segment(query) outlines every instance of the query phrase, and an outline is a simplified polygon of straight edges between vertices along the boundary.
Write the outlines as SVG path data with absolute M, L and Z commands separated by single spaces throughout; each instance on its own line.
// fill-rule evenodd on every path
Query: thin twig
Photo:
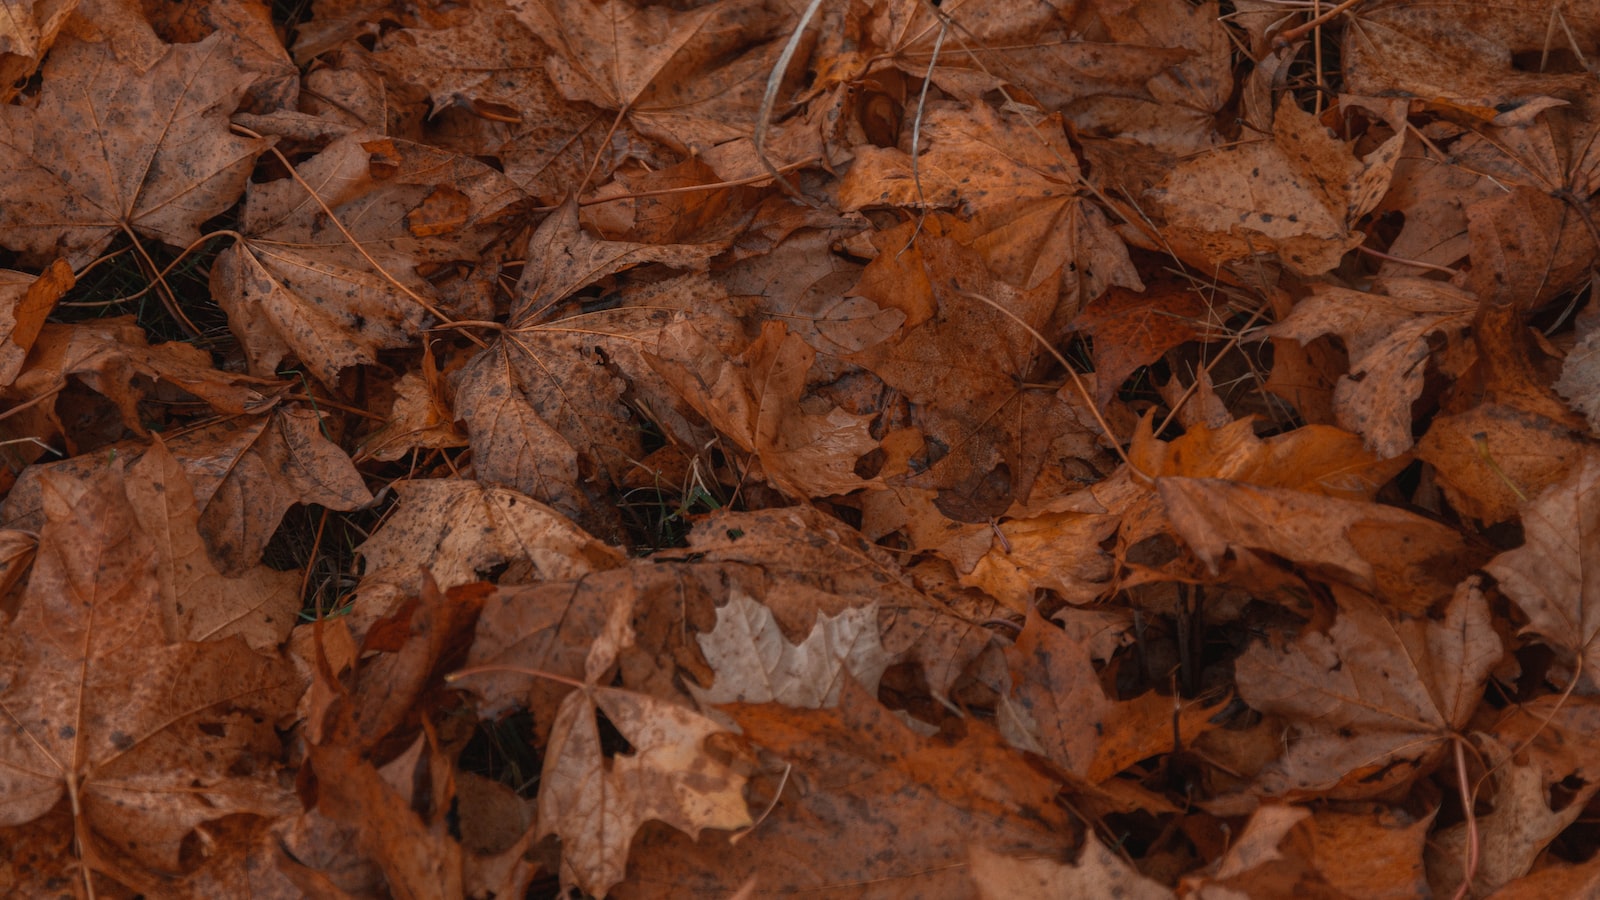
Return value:
M 801 193 L 774 165 L 767 156 L 765 146 L 766 135 L 776 98 L 784 78 L 805 32 L 820 7 L 822 0 L 811 0 L 768 78 L 753 137 L 753 143 L 757 159 L 785 193 L 815 209 L 824 210 L 819 203 Z

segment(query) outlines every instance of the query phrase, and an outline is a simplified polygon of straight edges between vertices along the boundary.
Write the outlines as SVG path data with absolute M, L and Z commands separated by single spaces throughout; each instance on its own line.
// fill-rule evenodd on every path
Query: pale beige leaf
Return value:
M 870 692 L 876 692 L 879 679 L 892 660 L 879 641 L 876 603 L 845 610 L 834 616 L 819 613 L 812 631 L 797 645 L 786 640 L 772 612 L 741 591 L 732 589 L 728 604 L 717 609 L 717 627 L 696 639 L 717 677 L 711 688 L 703 689 L 690 685 L 690 690 L 703 704 L 774 702 L 800 708 L 820 708 L 836 705 L 845 673 Z
M 1427 851 L 1428 877 L 1437 895 L 1458 889 L 1467 877 L 1466 864 L 1469 852 L 1476 857 L 1469 896 L 1482 897 L 1528 873 L 1551 842 L 1579 817 L 1600 784 L 1579 781 L 1573 796 L 1563 796 L 1561 809 L 1552 808 L 1552 788 L 1536 765 L 1519 763 L 1511 756 L 1514 749 L 1485 734 L 1477 734 L 1477 742 L 1487 764 L 1494 767 L 1490 775 L 1494 791 L 1479 795 L 1493 804 L 1493 809 L 1476 815 L 1476 833 L 1465 823 L 1456 823 L 1431 834 Z

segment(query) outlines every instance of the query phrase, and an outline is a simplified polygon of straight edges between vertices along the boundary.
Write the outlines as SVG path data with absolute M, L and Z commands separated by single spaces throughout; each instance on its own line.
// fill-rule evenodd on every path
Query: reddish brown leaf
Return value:
M 0 704 L 10 725 L 0 736 L 0 791 L 4 825 L 20 825 L 43 815 L 70 794 L 82 864 L 95 866 L 98 845 L 153 869 L 180 871 L 180 845 L 198 825 L 235 813 L 280 814 L 288 802 L 273 766 L 281 745 L 271 727 L 291 707 L 298 685 L 279 660 L 250 651 L 239 638 L 207 642 L 171 641 L 163 635 L 157 553 L 136 519 L 117 468 L 92 481 L 50 476 L 43 481 L 46 522 L 41 531 L 39 555 L 16 619 L 0 637 L 6 662 Z
M 68 42 L 53 49 L 45 68 L 43 93 L 36 108 L 0 105 L 0 167 L 12 173 L 0 190 L 0 241 L 21 252 L 47 258 L 62 254 L 76 267 L 94 258 L 114 236 L 128 229 L 182 249 L 200 238 L 199 225 L 236 203 L 264 141 L 231 135 L 227 121 L 245 88 L 247 78 L 226 59 L 220 33 L 198 43 L 172 46 L 150 71 L 141 71 L 116 55 L 109 43 Z
M 1503 650 L 1490 622 L 1488 607 L 1473 579 L 1463 583 L 1440 621 L 1388 613 L 1373 601 L 1353 595 L 1342 597 L 1339 618 L 1326 633 L 1310 632 L 1287 644 L 1279 636 L 1270 643 L 1253 645 L 1236 663 L 1240 695 L 1256 709 L 1285 716 L 1294 723 L 1295 738 L 1281 760 L 1262 775 L 1261 789 L 1274 794 L 1326 793 L 1342 797 L 1371 797 L 1411 779 L 1440 754 L 1477 705 L 1488 671 L 1500 661 Z

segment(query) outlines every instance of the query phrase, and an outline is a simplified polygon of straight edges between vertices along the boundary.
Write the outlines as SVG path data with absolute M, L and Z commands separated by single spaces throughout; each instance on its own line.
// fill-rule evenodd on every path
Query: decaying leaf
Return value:
M 239 813 L 273 816 L 284 812 L 289 801 L 271 761 L 276 757 L 274 725 L 291 707 L 299 686 L 279 659 L 250 650 L 241 638 L 200 641 L 165 636 L 159 554 L 134 513 L 120 470 L 114 467 L 92 481 L 50 476 L 44 480 L 45 518 L 37 557 L 15 621 L 0 636 L 6 666 L 0 672 L 0 703 L 9 725 L 0 735 L 0 807 L 4 825 L 21 825 L 46 814 L 59 803 L 70 803 L 76 830 L 76 850 L 87 887 L 90 868 L 118 877 L 120 858 L 154 870 L 181 872 L 180 845 L 202 823 Z
M 146 72 L 117 57 L 111 44 L 73 40 L 55 48 L 44 68 L 43 96 L 37 108 L 0 104 L 0 167 L 11 173 L 0 191 L 0 243 L 27 254 L 48 258 L 62 254 L 76 267 L 94 258 L 115 235 L 130 230 L 182 249 L 199 238 L 199 225 L 237 202 L 264 141 L 230 134 L 227 119 L 246 87 L 246 78 L 225 57 L 220 33 L 196 44 L 174 45 Z
M 1529 621 L 1527 629 L 1578 665 L 1584 685 L 1600 685 L 1600 649 L 1595 638 L 1600 631 L 1600 567 L 1596 564 L 1600 535 L 1600 455 L 1590 450 L 1564 481 L 1547 489 L 1525 508 L 1525 545 L 1497 556 L 1484 568 L 1499 581 L 1502 590 L 1520 606 Z
M 1262 779 L 1262 788 L 1276 795 L 1318 790 L 1348 797 L 1370 797 L 1411 778 L 1436 759 L 1471 714 L 1488 671 L 1501 659 L 1502 647 L 1491 626 L 1486 600 L 1472 581 L 1463 584 L 1439 621 L 1387 613 L 1373 600 L 1350 594 L 1341 599 L 1339 616 L 1327 633 L 1308 632 L 1294 641 L 1255 645 L 1237 660 L 1240 695 L 1255 708 L 1284 716 L 1294 723 L 1295 739 L 1282 759 Z
M 1600 147 L 1600 14 L 1589 4 L 1545 0 L 1462 11 L 1433 1 L 901 0 L 647 2 L 635 0 L 0 1 L 0 894 L 48 897 L 519 897 L 553 890 L 614 897 L 1239 897 L 1586 896 L 1600 770 L 1596 474 Z

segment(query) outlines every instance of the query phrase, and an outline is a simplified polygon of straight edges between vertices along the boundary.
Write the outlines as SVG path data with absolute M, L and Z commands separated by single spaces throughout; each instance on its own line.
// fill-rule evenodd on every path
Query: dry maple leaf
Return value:
M 1407 511 L 1368 502 L 1357 502 L 1279 488 L 1263 488 L 1224 480 L 1166 477 L 1156 485 L 1172 529 L 1215 574 L 1228 552 L 1265 551 L 1304 567 L 1312 577 L 1339 581 L 1377 596 L 1407 612 L 1419 613 L 1453 592 L 1458 580 L 1471 571 L 1477 561 L 1457 531 Z
M 1077 859 L 1071 863 L 1061 863 L 1050 859 L 1009 856 L 994 853 L 979 846 L 971 850 L 971 875 L 981 900 L 1013 900 L 1019 898 L 1070 897 L 1114 897 L 1120 900 L 1167 900 L 1173 896 L 1173 891 L 1144 876 L 1127 861 L 1110 850 L 1096 837 L 1086 839 Z
M 1092 339 L 1096 378 L 1095 402 L 1104 410 L 1128 377 L 1141 367 L 1156 362 L 1170 349 L 1186 342 L 1200 338 L 1208 323 L 1212 305 L 1186 282 L 1169 279 L 1149 284 L 1143 292 L 1115 287 L 1085 306 L 1073 320 L 1072 326 Z
M 1401 810 L 1375 805 L 1369 810 L 1353 804 L 1341 809 L 1312 809 L 1268 803 L 1256 810 L 1218 864 L 1208 874 L 1185 877 L 1180 886 L 1181 895 L 1207 898 L 1237 896 L 1331 896 L 1399 900 L 1428 894 L 1421 857 L 1433 817 L 1415 817 Z
M 953 863 L 978 846 L 1006 854 L 1055 855 L 1073 845 L 1076 828 L 1063 808 L 1052 801 L 1060 783 L 1027 764 L 984 722 L 968 718 L 964 735 L 954 740 L 924 737 L 848 679 L 836 708 L 805 710 L 774 704 L 736 704 L 722 707 L 740 726 L 748 740 L 779 756 L 788 767 L 786 784 L 770 813 L 737 843 L 698 841 L 657 828 L 642 832 L 628 861 L 633 878 L 617 887 L 618 897 L 655 897 L 667 889 L 720 896 L 754 875 L 763 890 L 786 895 L 815 892 L 833 896 L 918 897 L 969 897 L 972 887 L 966 867 Z M 775 791 L 786 769 L 782 765 L 751 786 L 756 795 Z
M 565 0 L 516 0 L 511 10 L 555 51 L 545 61 L 546 71 L 565 97 L 624 114 L 649 136 L 683 150 L 728 142 L 749 135 L 751 117 L 760 102 L 765 77 L 772 68 L 779 48 L 768 40 L 786 31 L 787 7 L 758 0 L 722 0 L 691 10 L 679 11 L 661 7 L 639 7 L 617 0 L 600 3 Z
M 1386 613 L 1375 601 L 1348 593 L 1341 597 L 1339 615 L 1329 631 L 1304 633 L 1295 642 L 1252 645 L 1235 663 L 1240 696 L 1254 708 L 1286 717 L 1294 723 L 1295 737 L 1285 755 L 1260 777 L 1261 788 L 1271 794 L 1318 792 L 1337 797 L 1371 797 L 1408 780 L 1421 768 L 1436 758 L 1476 709 L 1488 671 L 1499 662 L 1503 651 L 1489 617 L 1489 609 L 1473 578 L 1461 584 L 1440 621 Z
M 128 499 L 142 528 L 151 539 L 157 560 L 161 612 L 168 640 L 206 641 L 238 633 L 257 651 L 274 652 L 288 636 L 300 604 L 300 574 L 293 572 L 280 572 L 256 565 L 231 578 L 219 573 L 199 533 L 200 511 L 195 504 L 194 491 L 183 468 L 158 437 L 149 450 L 126 470 L 125 483 Z
M 950 608 L 947 596 L 926 589 L 917 577 L 901 566 L 895 555 L 839 521 L 806 507 L 738 512 L 720 510 L 698 521 L 690 536 L 690 547 L 677 554 L 689 561 L 717 563 L 737 569 L 752 569 L 760 575 L 759 593 L 753 593 L 773 614 L 794 643 L 813 630 L 817 618 L 877 602 L 880 608 L 880 641 L 895 659 L 912 659 L 921 665 L 933 695 L 940 698 L 990 644 L 992 634 L 973 623 L 996 613 L 997 606 L 986 599 L 967 611 Z M 676 554 L 662 553 L 657 558 L 671 559 Z
M 1440 333 L 1448 341 L 1456 340 L 1471 324 L 1479 302 L 1470 294 L 1445 282 L 1398 276 L 1376 282 L 1370 292 L 1316 285 L 1313 295 L 1299 302 L 1289 317 L 1264 331 L 1268 336 L 1292 338 L 1306 344 L 1321 334 L 1339 333 L 1350 354 L 1350 374 L 1340 378 L 1334 397 L 1335 409 L 1344 427 L 1366 436 L 1368 446 L 1387 457 L 1401 454 L 1412 447 L 1412 405 L 1422 393 L 1426 360 L 1434 353 L 1429 337 Z
M 271 375 L 286 357 L 294 356 L 325 384 L 335 385 L 343 368 L 376 361 L 378 350 L 410 346 L 430 313 L 438 312 L 437 292 L 417 271 L 422 264 L 475 258 L 491 222 L 522 195 L 513 183 L 487 165 L 448 152 L 357 132 L 340 138 L 297 168 L 299 176 L 250 185 L 238 227 L 244 239 L 220 253 L 211 275 L 212 289 L 245 349 L 253 372 Z M 329 221 L 325 206 L 339 222 Z
M 575 292 L 611 274 L 647 262 L 698 267 L 714 252 L 711 248 L 685 245 L 662 247 L 596 240 L 579 229 L 574 203 L 550 216 L 529 241 L 530 262 L 518 287 L 513 325 L 454 374 L 455 410 L 469 433 L 477 478 L 511 487 L 553 506 L 598 536 L 621 542 L 622 530 L 615 505 L 606 494 L 629 465 L 645 456 L 637 413 L 622 400 L 625 392 L 650 372 L 641 354 L 680 309 L 692 309 L 697 303 L 714 304 L 717 288 L 704 280 L 668 283 L 683 288 L 612 309 L 608 303 L 593 311 L 556 319 L 553 310 Z
M 805 389 L 817 354 L 801 336 L 789 333 L 782 322 L 766 322 L 759 337 L 740 355 L 732 358 L 692 329 L 675 329 L 665 336 L 657 351 L 657 371 L 719 431 L 761 460 L 763 474 L 771 483 L 797 499 L 845 494 L 872 484 L 858 473 L 858 461 L 880 445 L 871 435 L 871 416 L 853 414 L 837 406 L 821 410 Z
M 1600 572 L 1600 453 L 1590 449 L 1563 481 L 1549 488 L 1525 506 L 1523 514 L 1524 546 L 1498 555 L 1484 568 L 1498 580 L 1501 590 L 1518 604 L 1530 621 L 1525 630 L 1539 636 L 1548 645 L 1561 651 L 1565 658 L 1577 664 L 1586 689 L 1600 684 Z
M 845 610 L 834 617 L 819 613 L 814 629 L 799 644 L 786 640 L 772 611 L 736 589 L 730 591 L 729 603 L 717 609 L 717 626 L 696 638 L 717 678 L 709 690 L 690 685 L 689 689 L 702 704 L 774 702 L 793 707 L 820 708 L 836 705 L 845 674 L 869 691 L 876 692 L 879 678 L 893 660 L 882 648 L 878 632 L 878 610 L 875 604 Z
M 1191 741 L 1211 727 L 1206 721 L 1213 711 L 1192 702 L 1182 702 L 1151 692 L 1132 700 L 1118 702 L 1106 696 L 1086 648 L 1030 610 L 1015 644 L 1005 650 L 1011 683 L 1010 691 L 1000 701 L 996 725 L 1011 745 L 1046 757 L 1074 775 L 1096 784 L 1105 781 L 1138 761 L 1174 749 L 1174 740 Z
M 382 36 L 372 61 L 387 75 L 388 87 L 404 98 L 425 93 L 430 115 L 439 116 L 463 109 L 474 114 L 476 128 L 465 135 L 454 135 L 453 147 L 468 143 L 475 155 L 493 155 L 502 161 L 505 174 L 529 194 L 545 204 L 557 204 L 583 177 L 591 159 L 602 150 L 608 118 L 586 105 L 567 102 L 545 71 L 546 48 L 525 25 L 504 9 L 474 9 L 472 14 L 449 27 L 401 29 Z
M 37 68 L 64 25 L 78 4 L 78 0 L 4 0 L 0 5 L 0 104 L 9 103 Z
M 649 819 L 663 822 L 697 839 L 704 828 L 739 829 L 752 823 L 742 792 L 746 777 L 706 752 L 705 740 L 724 730 L 712 720 L 675 704 L 632 692 L 588 685 L 569 694 L 554 720 L 539 797 L 538 837 L 554 833 L 562 839 L 562 879 L 601 897 L 625 877 L 629 845 L 640 826 Z M 632 753 L 608 757 L 602 750 L 595 717 L 601 711 L 632 747 Z
M 1580 815 L 1600 783 L 1578 781 L 1571 800 L 1563 794 L 1554 802 L 1552 788 L 1537 764 L 1520 764 L 1512 757 L 1513 748 L 1488 735 L 1474 736 L 1488 766 L 1494 791 L 1481 794 L 1494 805 L 1491 811 L 1477 814 L 1475 823 L 1457 823 L 1430 835 L 1427 858 L 1428 876 L 1436 895 L 1455 890 L 1470 877 L 1474 896 L 1483 896 L 1527 874 L 1548 845 Z M 1468 859 L 1474 864 L 1468 874 Z
M 183 468 L 201 512 L 198 528 L 221 572 L 232 576 L 256 566 L 286 511 L 295 503 L 316 504 L 332 509 L 347 511 L 363 507 L 374 500 L 348 456 L 321 433 L 322 417 L 310 411 L 278 408 L 266 416 L 236 416 L 163 439 Z M 92 477 L 104 468 L 104 458 L 90 455 L 35 466 L 24 472 L 3 503 L 3 521 L 10 527 L 38 528 L 43 522 L 40 476 L 52 470 L 82 478 Z M 127 441 L 104 449 L 107 455 L 131 461 L 146 452 L 146 444 Z
M 44 478 L 45 525 L 41 528 L 39 553 L 16 619 L 0 636 L 0 710 L 6 724 L 0 731 L 0 824 L 15 825 L 34 820 L 68 797 L 76 822 L 80 860 L 114 874 L 119 856 L 156 871 L 181 872 L 180 847 L 198 825 L 236 813 L 276 815 L 289 803 L 272 767 L 280 746 L 272 725 L 291 708 L 297 687 L 283 663 L 249 650 L 239 638 L 205 642 L 169 641 L 163 631 L 157 551 L 144 533 L 125 492 L 122 473 L 115 467 L 90 482 L 58 476 Z
M 1233 93 L 1233 41 L 1216 3 L 1180 4 L 1142 0 L 1116 0 L 1085 7 L 1107 32 L 1109 46 L 1125 52 L 1145 50 L 1147 60 L 1165 59 L 1174 50 L 1184 51 L 1181 60 L 1150 75 L 1140 91 L 1109 91 L 1082 98 L 1062 110 L 1084 134 L 1118 134 L 1179 157 L 1202 151 L 1219 142 L 1218 117 Z
M 505 585 L 573 579 L 624 564 L 623 554 L 587 534 L 547 506 L 513 490 L 461 479 L 428 479 L 393 482 L 399 501 L 383 527 L 357 549 L 366 562 L 366 570 L 357 591 L 367 615 L 383 614 L 395 600 L 421 590 L 420 566 L 445 590 L 477 580 L 498 568 L 504 568 L 496 582 Z
M 76 269 L 96 257 L 116 234 L 142 234 L 180 248 L 199 240 L 199 225 L 236 203 L 264 141 L 232 135 L 227 121 L 247 85 L 247 77 L 226 60 L 220 33 L 195 44 L 174 45 L 147 71 L 140 71 L 117 57 L 111 43 L 64 42 L 53 49 L 44 69 L 44 84 L 36 107 L 0 106 L 0 168 L 10 173 L 0 192 L 0 242 L 35 258 L 65 257 Z
M 1597 25 L 1592 7 L 1582 4 L 1570 7 L 1552 0 L 1485 6 L 1465 28 L 1458 11 L 1449 5 L 1415 0 L 1381 0 L 1360 5 L 1349 18 L 1345 66 L 1348 92 L 1361 95 L 1413 97 L 1461 116 L 1504 123 L 1526 122 L 1557 99 L 1588 87 L 1582 75 L 1515 65 L 1516 53 L 1547 54 L 1562 43 L 1554 34 L 1593 36 Z
M 916 484 L 942 490 L 941 503 L 952 518 L 980 522 L 1008 507 L 1014 499 L 1025 502 L 1042 466 L 1063 459 L 1092 459 L 1100 453 L 1092 421 L 1070 384 L 1058 388 L 1030 383 L 1038 360 L 1047 354 L 1036 335 L 1058 314 L 1059 292 L 1049 283 L 1028 291 L 1008 285 L 991 271 L 981 254 L 959 241 L 967 226 L 936 213 L 920 223 L 910 222 L 882 234 L 886 250 L 863 275 L 863 288 L 877 266 L 903 268 L 915 279 L 908 288 L 869 295 L 879 306 L 898 308 L 908 316 L 899 336 L 845 357 L 904 394 L 913 405 L 913 419 L 926 435 L 926 451 L 911 464 Z M 917 237 L 898 264 L 887 247 L 904 248 L 913 235 Z
M 868 206 L 952 209 L 970 221 L 968 234 L 957 238 L 981 254 L 993 274 L 1019 290 L 1032 290 L 1047 282 L 1062 285 L 1058 320 L 1069 317 L 1112 285 L 1136 290 L 1144 287 L 1122 243 L 1099 208 L 1081 195 L 1082 175 L 1059 116 L 1037 121 L 1018 115 L 1001 115 L 985 105 L 940 104 L 928 106 L 920 133 L 930 146 L 917 154 L 915 170 L 908 154 L 895 150 L 860 147 L 857 160 L 840 185 L 839 207 L 850 212 Z M 904 248 L 904 243 L 893 246 L 896 257 Z
M 192 345 L 176 342 L 150 345 L 142 328 L 130 316 L 69 324 L 45 322 L 39 329 L 21 372 L 9 385 L 0 388 L 0 398 L 30 413 L 23 421 L 24 433 L 49 439 L 64 431 L 53 401 L 73 381 L 105 397 L 118 415 L 123 426 L 139 436 L 149 433 L 140 405 L 148 397 L 176 388 L 211 405 L 218 412 L 234 414 L 257 411 L 270 405 L 268 385 L 260 380 L 215 369 L 209 354 Z M 7 430 L 19 426 L 8 421 Z
M 70 267 L 63 260 L 57 260 L 41 275 L 35 276 L 0 268 L 0 388 L 12 384 L 22 369 L 25 360 L 56 302 L 75 283 Z
M 1229 263 L 1270 252 L 1297 275 L 1314 276 L 1335 268 L 1345 253 L 1360 244 L 1365 236 L 1351 227 L 1381 199 L 1404 140 L 1399 134 L 1361 160 L 1355 158 L 1344 142 L 1335 139 L 1314 117 L 1298 108 L 1289 96 L 1278 105 L 1272 138 L 1227 146 L 1177 164 L 1157 194 L 1173 239 L 1198 244 L 1206 264 Z

